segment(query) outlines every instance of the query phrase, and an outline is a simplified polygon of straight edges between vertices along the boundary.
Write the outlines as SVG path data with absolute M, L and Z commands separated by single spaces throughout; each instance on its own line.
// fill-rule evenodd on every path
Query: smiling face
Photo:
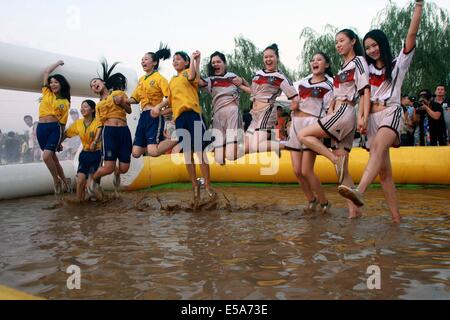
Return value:
M 214 56 L 211 60 L 211 65 L 214 71 L 214 74 L 217 75 L 223 75 L 225 74 L 226 66 L 222 59 L 218 56 Z
M 343 56 L 347 56 L 349 54 L 353 51 L 353 47 L 356 41 L 355 39 L 351 40 L 345 33 L 341 32 L 336 35 L 335 42 L 335 46 L 337 51 L 339 55 Z
M 144 72 L 149 73 L 153 71 L 156 65 L 156 64 L 155 60 L 154 62 L 151 55 L 147 53 L 147 54 L 144 55 L 141 60 L 141 65 L 144 71 Z
M 83 117 L 85 118 L 93 115 L 94 110 L 93 110 L 87 102 L 83 102 L 81 106 L 80 111 Z
M 94 93 L 99 94 L 106 88 L 104 82 L 102 80 L 98 79 L 93 79 L 90 84 L 91 89 Z
M 54 78 L 51 78 L 49 84 L 50 89 L 54 94 L 58 94 L 59 93 L 61 89 L 61 85 L 59 81 Z
M 264 51 L 264 55 L 263 57 L 265 69 L 268 71 L 276 71 L 278 68 L 278 58 L 274 50 L 270 49 L 268 49 Z
M 371 38 L 367 38 L 364 43 L 364 46 L 365 52 L 367 55 L 368 56 L 375 61 L 379 60 L 381 58 L 380 49 L 379 45 L 378 44 L 375 40 Z
M 315 54 L 311 60 L 310 63 L 311 70 L 313 74 L 317 76 L 324 75 L 326 70 L 329 66 L 329 63 L 327 63 L 324 57 L 320 54 Z
M 173 58 L 173 65 L 174 69 L 178 72 L 180 72 L 186 69 L 188 65 L 188 62 L 183 59 L 181 55 L 176 54 Z

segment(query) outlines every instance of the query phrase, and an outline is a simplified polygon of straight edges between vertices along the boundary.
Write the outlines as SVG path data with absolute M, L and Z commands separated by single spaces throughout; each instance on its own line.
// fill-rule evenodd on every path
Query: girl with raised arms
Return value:
M 170 95 L 169 96 L 169 104 L 172 109 L 173 117 L 175 121 L 177 137 L 183 151 L 185 160 L 186 168 L 192 183 L 193 188 L 194 208 L 198 207 L 200 200 L 200 185 L 196 175 L 196 168 L 194 160 L 194 153 L 197 154 L 200 163 L 200 167 L 205 183 L 205 189 L 211 200 L 216 199 L 217 194 L 211 186 L 210 177 L 210 168 L 205 150 L 207 145 L 203 139 L 206 131 L 206 127 L 201 114 L 201 109 L 199 99 L 198 90 L 200 75 L 199 71 L 201 55 L 199 51 L 195 51 L 190 57 L 183 51 L 177 51 L 173 57 L 173 66 L 177 73 L 169 82 Z
M 321 185 L 320 180 L 314 172 L 314 166 L 317 154 L 313 151 L 309 149 L 298 140 L 297 135 L 306 127 L 312 124 L 316 124 L 318 120 L 325 115 L 327 109 L 333 98 L 333 81 L 329 56 L 321 52 L 317 52 L 311 59 L 310 64 L 312 74 L 293 84 L 299 94 L 299 103 L 298 107 L 292 111 L 292 117 L 288 140 L 284 148 L 291 152 L 291 159 L 294 172 L 302 188 L 309 203 L 305 211 L 310 212 L 314 212 L 319 204 L 322 212 L 327 212 L 330 208 L 330 204 Z
M 329 108 L 329 114 L 321 119 L 315 124 L 310 125 L 298 134 L 298 140 L 308 148 L 328 158 L 335 166 L 339 184 L 344 184 L 350 187 L 354 186 L 353 180 L 348 169 L 348 154 L 351 150 L 357 125 L 356 120 L 356 103 L 360 97 L 358 123 L 362 127 L 367 127 L 368 118 L 366 113 L 370 106 L 370 96 L 369 73 L 367 63 L 363 56 L 363 52 L 359 38 L 352 30 L 344 29 L 337 33 L 336 38 L 336 48 L 339 54 L 344 59 L 343 64 L 334 78 L 334 101 Z M 336 150 L 332 152 L 324 145 L 320 139 L 326 137 L 330 137 L 334 140 Z M 355 205 L 349 200 L 349 218 L 358 218 L 361 214 Z
M 210 56 L 210 60 L 208 64 L 208 77 L 205 79 L 200 79 L 199 85 L 212 96 L 213 112 L 213 120 L 212 127 L 215 131 L 214 149 L 215 161 L 220 164 L 225 164 L 225 158 L 229 160 L 235 160 L 241 155 L 238 155 L 238 132 L 243 129 L 242 122 L 239 111 L 240 87 L 244 87 L 249 88 L 248 83 L 234 73 L 227 71 L 227 64 L 225 54 L 216 51 Z
M 172 111 L 168 107 L 169 85 L 167 80 L 158 72 L 160 60 L 170 59 L 171 53 L 170 49 L 165 46 L 161 45 L 159 50 L 155 52 L 148 52 L 142 57 L 141 64 L 146 74 L 140 78 L 137 86 L 128 102 L 131 104 L 140 104 L 142 112 L 140 116 L 135 135 L 132 152 L 133 157 L 138 158 L 147 152 L 149 156 L 157 157 L 165 153 L 177 144 L 170 140 L 165 140 L 164 134 L 165 122 L 164 116 L 169 115 Z
M 94 143 L 99 143 L 100 135 L 102 135 L 103 153 L 103 166 L 98 169 L 94 174 L 91 181 L 88 186 L 88 193 L 92 194 L 95 191 L 100 191 L 98 180 L 102 177 L 114 173 L 114 178 L 113 183 L 117 191 L 120 185 L 120 174 L 126 173 L 129 170 L 131 158 L 132 146 L 131 134 L 127 124 L 126 115 L 131 113 L 132 110 L 125 92 L 127 83 L 127 79 L 123 74 L 119 73 L 111 74 L 117 63 L 114 63 L 108 70 L 108 65 L 106 61 L 102 61 L 103 77 L 93 79 L 90 84 L 92 91 L 100 96 L 100 100 L 97 105 L 96 110 L 96 115 L 103 129 L 99 130 L 95 138 Z M 118 159 L 119 165 L 115 165 Z
M 395 60 L 393 60 L 389 42 L 384 32 L 380 30 L 373 30 L 365 35 L 363 43 L 367 60 L 369 64 L 370 83 L 371 87 L 370 112 L 365 110 L 364 118 L 368 117 L 367 140 L 366 146 L 370 151 L 370 158 L 357 189 L 350 186 L 343 185 L 338 188 L 340 194 L 349 199 L 359 206 L 364 205 L 363 194 L 379 173 L 384 195 L 391 212 L 392 220 L 396 223 L 400 222 L 400 214 L 398 208 L 395 185 L 393 181 L 389 150 L 391 146 L 400 147 L 400 130 L 404 124 L 402 108 L 400 103 L 401 95 L 401 87 L 414 55 L 416 43 L 416 37 L 419 27 L 422 13 L 423 1 L 416 1 L 413 15 L 403 48 Z
M 60 194 L 64 192 L 63 185 L 67 192 L 71 189 L 67 184 L 64 172 L 56 155 L 56 151 L 61 151 L 61 142 L 68 117 L 68 112 L 70 108 L 70 102 L 71 98 L 70 91 L 70 86 L 65 77 L 59 74 L 49 75 L 59 66 L 64 65 L 64 62 L 61 60 L 50 66 L 44 71 L 43 78 L 42 97 L 39 108 L 39 122 L 37 126 L 37 138 L 40 147 L 43 152 L 42 156 L 45 163 L 52 176 L 54 183 L 54 188 L 55 194 Z

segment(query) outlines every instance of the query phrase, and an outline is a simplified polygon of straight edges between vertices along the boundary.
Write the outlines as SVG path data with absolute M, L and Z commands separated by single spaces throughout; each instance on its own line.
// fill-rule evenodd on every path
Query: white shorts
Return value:
M 297 136 L 303 129 L 313 124 L 317 123 L 318 118 L 311 116 L 309 117 L 292 117 L 291 124 L 289 131 L 288 139 L 285 145 L 285 149 L 298 152 L 310 150 L 300 142 Z
M 276 113 L 276 109 L 274 105 L 270 103 L 266 108 L 256 111 L 252 109 L 250 113 L 252 116 L 252 120 L 250 125 L 247 131 L 248 134 L 252 134 L 256 131 L 269 131 L 275 128 L 277 122 Z
M 339 109 L 333 114 L 324 117 L 319 119 L 318 123 L 321 127 L 328 135 L 330 137 L 335 140 L 333 143 L 333 147 L 338 149 L 342 147 L 350 153 L 351 148 L 352 150 L 354 137 L 356 130 L 356 109 L 352 106 L 345 103 L 340 105 Z
M 224 147 L 228 144 L 233 144 L 238 142 L 238 135 L 239 129 L 243 129 L 242 120 L 240 115 L 238 105 L 228 105 L 230 106 L 223 107 L 214 113 L 212 127 L 216 131 L 214 143 L 214 147 L 217 148 Z
M 366 149 L 370 150 L 370 146 L 374 139 L 379 129 L 384 127 L 392 129 L 396 134 L 397 138 L 395 142 L 393 143 L 393 147 L 400 147 L 400 132 L 404 125 L 403 110 L 401 106 L 392 106 L 380 111 L 373 113 L 369 114 L 368 122 L 367 135 Z

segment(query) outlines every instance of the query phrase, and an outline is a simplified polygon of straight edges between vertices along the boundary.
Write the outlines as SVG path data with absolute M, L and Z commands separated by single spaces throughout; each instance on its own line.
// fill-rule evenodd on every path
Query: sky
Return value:
M 141 73 L 140 60 L 145 52 L 157 50 L 161 41 L 168 44 L 173 52 L 180 50 L 191 52 L 198 49 L 205 58 L 217 50 L 230 54 L 234 48 L 234 37 L 241 35 L 249 39 L 262 49 L 274 42 L 279 45 L 281 61 L 291 69 L 298 69 L 301 46 L 299 36 L 303 28 L 310 27 L 319 32 L 328 24 L 341 28 L 354 27 L 362 37 L 370 29 L 373 17 L 388 4 L 388 0 L 347 0 L 343 1 L 329 0 L 314 1 L 308 0 L 288 0 L 270 1 L 266 0 L 188 1 L 174 0 L 170 1 L 112 0 L 32 1 L 19 0 L 13 1 L 0 0 L 1 5 L 0 34 L 0 41 L 86 59 L 96 61 L 103 56 L 110 61 L 119 61 Z M 11 130 L 23 132 L 26 128 L 21 118 L 27 113 L 37 117 L 38 95 L 30 93 L 22 93 L 0 90 L 0 128 L 3 132 Z M 169 79 L 174 73 L 170 61 L 161 62 L 161 73 Z M 450 10 L 450 0 L 434 0 L 438 6 Z M 73 99 L 72 108 L 79 108 L 80 99 Z M 400 6 L 407 5 L 407 0 L 393 0 Z

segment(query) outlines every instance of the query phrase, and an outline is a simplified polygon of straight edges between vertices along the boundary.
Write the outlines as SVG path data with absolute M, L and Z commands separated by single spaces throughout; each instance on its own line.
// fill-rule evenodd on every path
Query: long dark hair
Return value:
M 390 81 L 392 80 L 392 72 L 393 66 L 392 64 L 393 60 L 391 48 L 388 39 L 386 35 L 383 31 L 378 29 L 375 29 L 368 32 L 365 36 L 363 40 L 363 45 L 367 39 L 370 38 L 372 39 L 378 44 L 380 52 L 380 58 L 383 62 L 385 70 L 385 74 L 386 78 Z M 376 65 L 376 61 L 371 58 L 366 54 L 364 49 L 364 54 L 367 62 L 370 64 Z
M 222 60 L 225 65 L 227 64 L 226 58 L 224 54 L 218 51 L 216 51 L 210 56 L 210 60 L 207 66 L 208 76 L 214 76 L 215 74 L 214 70 L 212 66 L 212 59 L 217 56 L 218 57 Z M 225 67 L 225 71 L 226 73 L 226 69 Z
M 91 80 L 99 79 L 103 81 L 105 85 L 108 90 L 118 90 L 125 91 L 127 87 L 127 78 L 121 73 L 116 73 L 112 74 L 113 69 L 117 66 L 116 65 L 120 63 L 121 62 L 115 62 L 110 68 L 106 59 L 102 59 L 101 63 L 103 74 L 101 77 L 99 74 L 99 78 L 95 78 Z
M 82 103 L 87 103 L 89 106 L 93 111 L 92 117 L 95 118 L 96 112 L 95 114 L 96 103 L 92 100 L 89 99 L 85 100 L 81 103 L 84 104 Z
M 64 76 L 63 76 L 59 74 L 55 74 L 48 77 L 47 82 L 49 84 L 51 79 L 53 78 L 54 79 L 60 83 L 60 87 L 59 96 L 63 98 L 68 100 L 70 103 L 71 99 L 71 95 L 70 91 L 71 89 L 70 85 Z
M 331 61 L 328 55 L 325 53 L 321 51 L 319 51 L 314 54 L 314 55 L 318 54 L 322 56 L 329 65 L 328 69 L 327 67 L 325 71 L 325 72 L 328 76 L 332 77 L 334 76 L 331 69 Z
M 173 55 L 179 55 L 180 57 L 187 62 L 188 62 L 188 66 L 187 64 L 186 69 L 190 67 L 190 58 L 188 54 L 184 51 L 178 51 Z
M 161 43 L 158 51 L 155 52 L 157 53 L 151 52 L 147 52 L 146 54 L 150 55 L 153 61 L 157 62 L 156 63 L 154 70 L 157 70 L 159 67 L 159 63 L 161 59 L 164 60 L 166 60 L 170 58 L 171 56 L 171 51 L 168 47 L 168 46 Z
M 337 34 L 343 33 L 351 40 L 355 40 L 355 44 L 353 45 L 353 49 L 357 57 L 358 56 L 364 56 L 364 53 L 359 36 L 352 30 L 350 29 L 341 29 Z

